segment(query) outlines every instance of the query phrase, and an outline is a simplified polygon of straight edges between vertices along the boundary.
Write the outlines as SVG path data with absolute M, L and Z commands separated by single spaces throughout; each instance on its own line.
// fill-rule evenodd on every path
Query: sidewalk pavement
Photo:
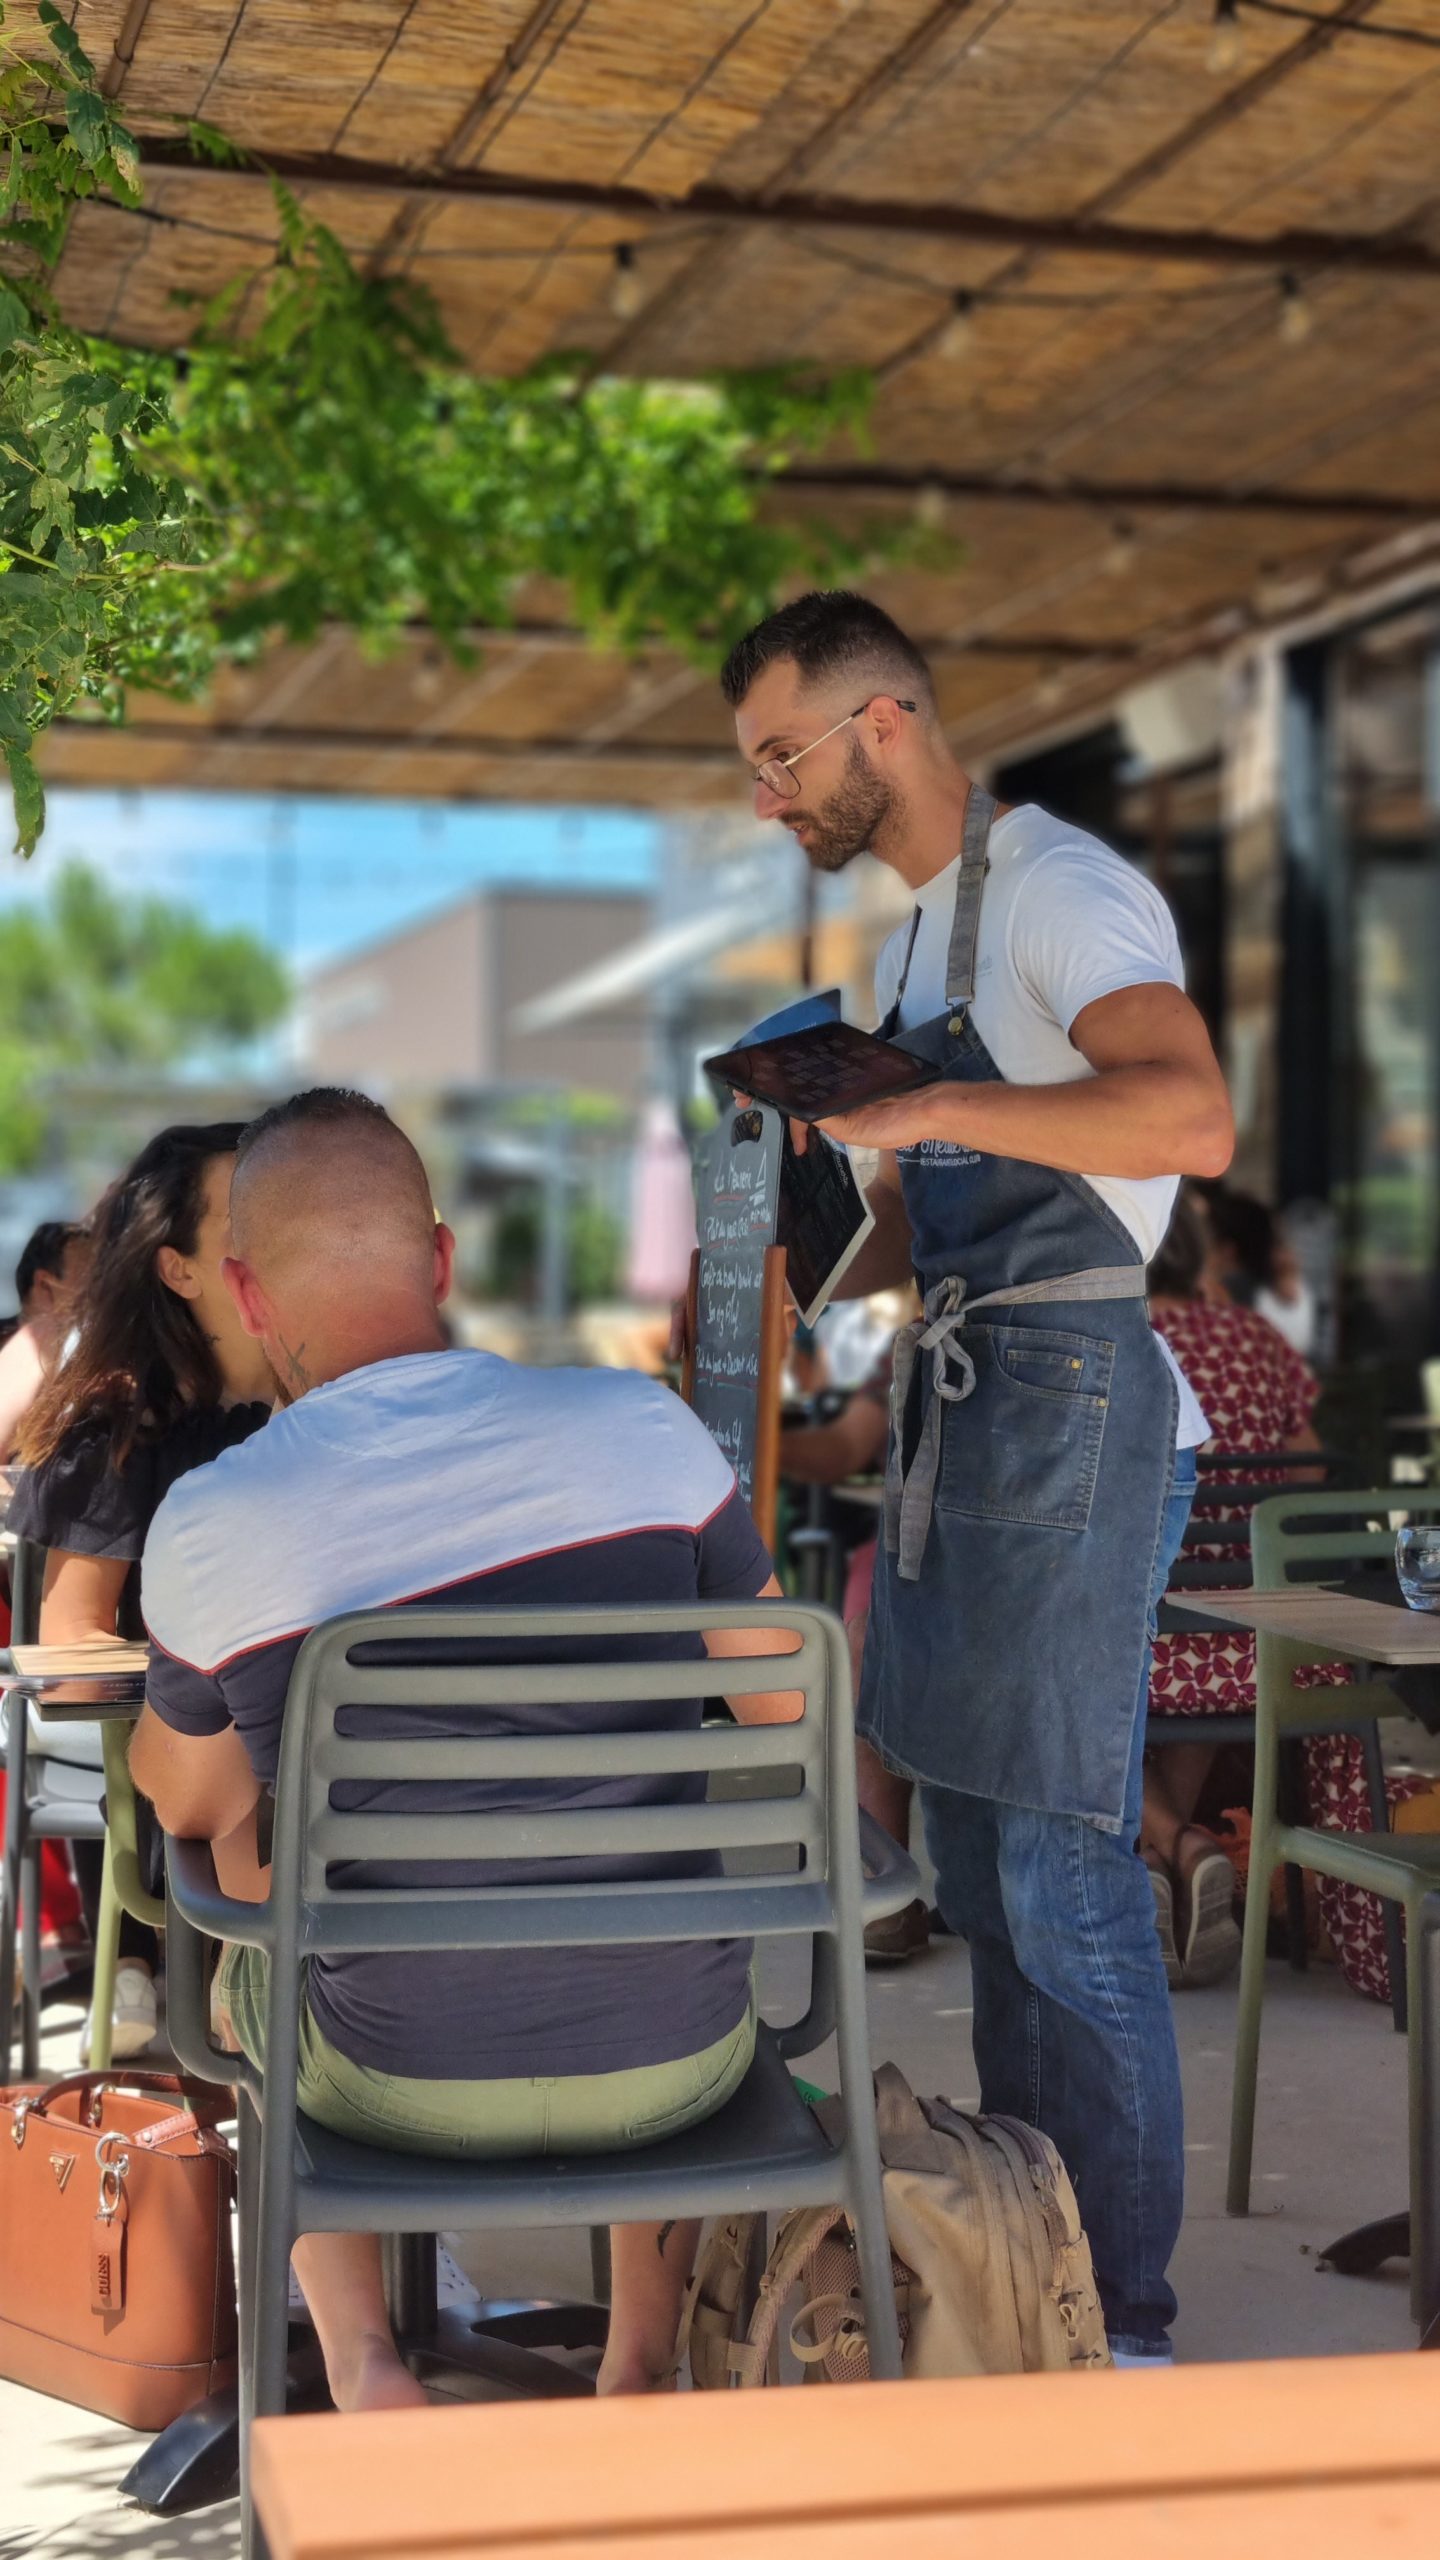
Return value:
M 1175 2001 L 1187 2103 L 1188 2213 L 1173 2273 L 1182 2308 L 1175 2344 L 1182 2361 L 1206 2361 L 1405 2350 L 1415 2345 L 1403 2267 L 1368 2282 L 1318 2274 L 1315 2254 L 1341 2231 L 1405 2203 L 1406 2048 L 1384 2011 L 1355 1997 L 1328 1968 L 1297 1977 L 1277 1962 L 1268 1975 L 1253 2216 L 1237 2223 L 1224 2216 L 1225 2156 L 1235 2004 L 1233 1983 Z M 0 2383 L 0 2560 L 237 2560 L 238 2527 L 233 2503 L 167 2522 L 121 2505 L 116 2490 L 142 2440 L 80 2411 Z M 898 2061 L 917 2089 L 974 2105 L 977 2095 L 969 2055 L 969 1962 L 964 1946 L 945 1938 L 908 1967 L 870 1975 L 874 2055 Z M 453 2244 L 468 2273 L 496 2296 L 585 2294 L 589 2284 L 586 2235 L 551 2232 Z M 45 2068 L 73 2068 L 81 2011 L 51 2002 L 45 2011 Z M 783 1959 L 762 1965 L 764 2004 L 776 2015 L 793 2014 Z M 826 2083 L 825 2055 L 805 2065 L 807 2076 Z

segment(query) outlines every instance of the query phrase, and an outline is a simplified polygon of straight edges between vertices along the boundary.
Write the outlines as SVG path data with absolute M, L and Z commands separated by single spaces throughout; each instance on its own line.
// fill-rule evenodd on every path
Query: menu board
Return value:
M 773 1110 L 756 1107 L 726 1113 L 713 1136 L 703 1174 L 697 1211 L 698 1237 L 686 1386 L 689 1401 L 733 1466 L 740 1490 L 765 1535 L 770 1533 L 774 1491 L 772 1446 L 778 1424 L 779 1367 L 784 1354 L 783 1255 L 775 1246 L 784 1127 Z

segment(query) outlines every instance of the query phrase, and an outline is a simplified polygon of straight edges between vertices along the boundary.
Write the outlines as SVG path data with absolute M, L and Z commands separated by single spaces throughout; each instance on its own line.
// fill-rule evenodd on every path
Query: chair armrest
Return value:
M 218 1884 L 211 1845 L 203 1841 L 177 1839 L 167 1834 L 165 1843 L 169 1903 L 193 1929 L 208 1937 L 265 1949 L 269 1948 L 274 1930 L 268 1905 L 236 1899 L 225 1894 Z
M 210 1980 L 206 1954 L 207 1940 L 220 1939 L 266 1947 L 271 1937 L 268 1907 L 237 1901 L 219 1891 L 210 1844 L 167 1837 L 166 2021 L 168 2038 L 182 2067 L 200 2079 L 232 2086 L 238 2085 L 245 2067 L 242 2056 L 225 2051 L 213 2041 L 210 2026 Z
M 865 1874 L 862 1889 L 862 1907 L 865 1925 L 898 1912 L 920 1896 L 921 1878 L 916 1864 L 874 1817 L 861 1807 L 859 1811 L 860 1848 Z

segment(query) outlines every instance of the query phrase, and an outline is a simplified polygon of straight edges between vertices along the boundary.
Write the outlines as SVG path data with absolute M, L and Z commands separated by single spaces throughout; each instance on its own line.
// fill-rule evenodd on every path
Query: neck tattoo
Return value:
M 288 1382 L 296 1393 L 304 1393 L 311 1384 L 310 1374 L 304 1363 L 303 1354 L 307 1346 L 305 1341 L 293 1349 L 283 1338 L 276 1336 L 284 1361 Z

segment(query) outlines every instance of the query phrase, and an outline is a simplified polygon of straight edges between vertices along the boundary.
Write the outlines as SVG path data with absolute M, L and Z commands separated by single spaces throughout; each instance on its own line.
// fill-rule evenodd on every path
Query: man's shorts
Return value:
M 701 2052 L 661 2064 L 608 2073 L 541 2079 L 438 2080 L 399 2077 L 350 2060 L 324 2038 L 304 2001 L 300 2012 L 298 2100 L 304 2114 L 341 2136 L 395 2151 L 450 2157 L 505 2158 L 641 2147 L 674 2136 L 718 2111 L 739 2086 L 753 2059 L 756 2021 L 753 1994 L 746 2013 L 730 2033 Z M 267 1958 L 262 1950 L 229 1945 L 220 1966 L 217 1996 L 247 2057 L 263 2069 L 267 1994 Z

